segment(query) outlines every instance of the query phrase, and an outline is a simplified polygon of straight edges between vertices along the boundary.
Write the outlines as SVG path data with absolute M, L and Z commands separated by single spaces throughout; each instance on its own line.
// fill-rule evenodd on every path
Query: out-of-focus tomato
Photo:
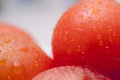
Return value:
M 42 71 L 46 70 L 46 69 L 50 68 L 51 59 L 47 56 L 46 55 L 33 41 L 26 37 L 22 35 L 10 33 L 1 33 L 0 36 L 0 80 L 31 80 L 32 78 L 33 77 Z
M 20 34 L 25 36 L 29 38 L 30 38 L 30 41 L 32 39 L 26 32 L 19 28 L 18 28 L 15 26 L 11 24 L 5 23 L 0 23 L 0 34 L 3 33 L 9 33 Z
M 82 0 L 82 1 L 72 7 L 66 11 L 58 22 L 56 28 L 55 28 L 53 37 L 52 42 L 54 57 L 55 65 L 59 66 L 60 65 L 90 65 L 95 68 L 100 72 L 113 78 L 113 80 L 120 80 L 120 3 L 116 2 L 116 0 Z
M 109 78 L 105 77 L 97 72 L 93 70 L 86 67 L 82 67 L 78 66 L 77 67 L 75 66 L 64 66 L 60 67 L 57 67 L 43 72 L 39 74 L 31 80 L 111 80 Z

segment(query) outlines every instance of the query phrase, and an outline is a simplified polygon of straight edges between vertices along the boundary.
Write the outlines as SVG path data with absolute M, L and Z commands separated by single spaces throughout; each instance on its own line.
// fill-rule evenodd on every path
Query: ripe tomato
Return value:
M 0 34 L 3 33 L 9 33 L 20 34 L 25 36 L 31 39 L 32 39 L 27 33 L 13 25 L 6 23 L 0 23 Z
M 105 77 L 97 72 L 93 70 L 86 67 L 82 67 L 78 66 L 77 67 L 75 66 L 64 66 L 60 67 L 57 67 L 43 72 L 39 74 L 34 78 L 31 80 L 111 80 L 109 78 Z
M 0 80 L 31 80 L 33 76 L 34 76 L 44 70 L 48 69 L 50 67 L 51 59 L 47 56 L 46 55 L 39 47 L 38 49 L 38 46 L 29 39 L 23 36 L 18 34 L 8 33 L 3 33 L 1 34 L 0 35 Z
M 54 31 L 52 42 L 54 57 L 55 65 L 59 66 L 60 65 L 87 65 L 85 64 L 90 65 L 94 67 L 99 71 L 104 74 L 109 76 L 116 80 L 120 80 L 120 35 L 120 3 L 119 3 L 114 0 L 82 0 L 82 1 L 72 7 L 66 11 L 58 22 Z

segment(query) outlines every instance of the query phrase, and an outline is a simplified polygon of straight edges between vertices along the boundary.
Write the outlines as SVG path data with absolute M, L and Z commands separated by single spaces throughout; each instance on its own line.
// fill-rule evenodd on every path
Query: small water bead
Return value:
M 82 51 L 81 54 L 84 55 L 85 53 L 86 52 Z
M 5 39 L 4 41 L 6 44 L 11 42 L 11 40 L 9 39 Z
M 81 47 L 82 46 L 78 45 L 76 51 L 77 52 L 81 52 Z
M 36 67 L 37 66 L 39 65 L 37 61 L 34 62 Z
M 101 39 L 101 35 L 98 34 L 97 37 L 98 41 L 99 40 Z
M 13 69 L 12 70 L 15 75 L 19 75 L 23 74 L 24 70 L 24 67 L 20 64 L 18 62 L 14 62 L 13 67 Z
M 29 51 L 29 48 L 28 47 L 24 47 L 20 49 L 20 51 L 27 52 Z
M 84 17 L 83 15 L 79 15 L 78 17 L 81 21 Z
M 69 32 L 70 31 L 66 31 L 65 34 L 68 34 Z
M 9 77 L 8 75 L 8 80 L 12 80 L 10 75 Z
M 108 46 L 104 47 L 107 49 L 110 47 Z
M 82 31 L 84 30 L 80 28 L 76 28 L 77 31 Z
M 93 11 L 92 11 L 94 15 L 98 15 L 100 12 L 100 10 L 98 9 L 93 9 Z
M 99 41 L 99 44 L 97 45 L 102 46 L 104 45 L 104 42 L 103 41 Z

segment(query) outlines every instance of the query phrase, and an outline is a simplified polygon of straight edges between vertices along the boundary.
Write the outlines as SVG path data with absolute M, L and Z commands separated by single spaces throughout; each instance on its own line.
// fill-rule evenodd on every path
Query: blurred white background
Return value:
M 80 1 L 81 0 L 0 0 L 0 22 L 7 22 L 16 25 L 21 28 L 22 28 L 28 32 L 36 41 L 41 48 L 42 46 L 42 48 L 48 55 L 52 57 L 51 42 L 53 30 L 59 18 L 64 12 L 67 9 L 71 6 Z
M 17 26 L 24 29 L 26 31 L 35 39 L 38 44 L 48 55 L 52 57 L 52 53 L 51 42 L 53 30 L 59 18 L 64 12 L 64 11 L 77 2 L 81 0 L 0 0 L 0 22 L 6 22 Z

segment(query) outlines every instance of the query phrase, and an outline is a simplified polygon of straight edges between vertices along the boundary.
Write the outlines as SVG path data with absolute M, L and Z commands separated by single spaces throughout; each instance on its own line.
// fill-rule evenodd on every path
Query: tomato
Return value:
M 33 76 L 34 76 L 43 71 L 49 68 L 50 68 L 51 60 L 35 43 L 28 38 L 22 35 L 10 33 L 4 33 L 0 34 L 0 80 L 31 80 Z
M 73 66 L 64 66 L 60 67 L 57 67 L 43 72 L 39 74 L 34 78 L 31 80 L 111 80 L 109 78 L 105 77 L 97 72 L 92 70 L 93 69 L 86 68 L 88 67 L 84 67 L 76 66 L 77 67 Z
M 0 34 L 3 33 L 9 33 L 20 34 L 25 36 L 31 39 L 32 39 L 26 32 L 21 29 L 17 28 L 18 27 L 11 24 L 5 23 L 0 23 Z
M 120 80 L 120 35 L 120 3 L 119 3 L 114 0 L 83 0 L 73 6 L 65 12 L 58 22 L 54 30 L 53 39 L 52 38 L 52 43 L 54 58 L 54 64 L 55 66 L 66 65 L 89 65 L 95 68 L 100 72 L 111 77 L 115 80 Z

